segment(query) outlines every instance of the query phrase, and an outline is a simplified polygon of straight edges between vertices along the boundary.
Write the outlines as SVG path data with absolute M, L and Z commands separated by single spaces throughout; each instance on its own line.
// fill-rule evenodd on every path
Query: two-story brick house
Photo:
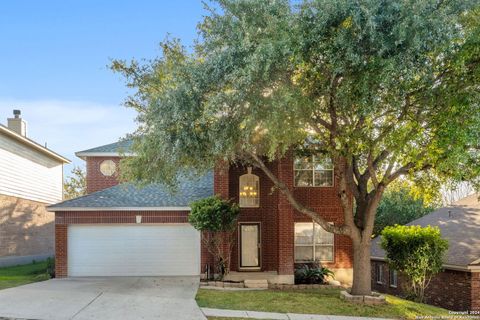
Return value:
M 27 124 L 21 116 L 20 110 L 14 110 L 14 117 L 8 118 L 6 127 L 0 124 L 0 266 L 5 266 L 25 263 L 29 263 L 33 260 L 41 260 L 54 255 L 54 220 L 51 214 L 46 210 L 46 206 L 62 200 L 63 166 L 69 160 L 42 145 L 39 144 L 27 137 Z
M 293 283 L 295 264 L 308 262 L 316 259 L 336 272 L 336 279 L 350 284 L 352 276 L 352 245 L 348 237 L 329 233 L 306 217 L 296 212 L 281 193 L 273 188 L 273 184 L 260 170 L 239 166 L 220 166 L 204 176 L 180 181 L 175 194 L 161 184 L 153 184 L 140 188 L 127 183 L 119 184 L 118 175 L 120 155 L 128 155 L 130 143 L 126 141 L 103 146 L 76 153 L 87 162 L 87 195 L 51 206 L 49 210 L 55 212 L 56 256 L 57 275 L 61 277 L 72 276 L 196 275 L 205 273 L 207 267 L 212 261 L 206 250 L 201 246 L 200 235 L 187 221 L 189 205 L 192 201 L 216 194 L 226 199 L 231 199 L 240 205 L 236 243 L 233 250 L 230 278 L 238 280 L 256 276 L 274 283 Z M 271 170 L 292 189 L 301 202 L 318 211 L 334 224 L 343 222 L 342 209 L 334 187 L 335 181 L 333 169 L 327 159 L 313 157 L 301 159 L 287 158 L 268 164 Z

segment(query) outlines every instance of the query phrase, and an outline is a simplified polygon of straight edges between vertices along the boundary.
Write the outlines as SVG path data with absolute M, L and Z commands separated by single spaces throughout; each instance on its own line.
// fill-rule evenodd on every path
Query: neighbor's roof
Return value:
M 12 130 L 5 126 L 0 124 L 0 133 L 5 135 L 21 143 L 26 146 L 43 154 L 51 158 L 63 163 L 69 163 L 72 162 L 68 159 L 49 149 L 28 138 L 21 135 Z
M 431 213 L 408 224 L 413 225 L 427 226 L 428 225 L 440 227 L 442 237 L 448 240 L 449 246 L 445 261 L 445 267 L 453 267 L 457 266 L 464 267 L 474 266 L 475 268 L 480 267 L 480 209 L 479 194 L 475 194 L 462 199 L 450 206 L 439 209 Z M 376 237 L 373 241 L 371 251 L 372 259 L 378 258 L 385 259 L 385 253 L 379 245 L 380 237 Z
M 161 184 L 150 184 L 144 187 L 139 187 L 129 183 L 118 185 L 80 197 L 49 206 L 47 211 L 105 211 L 158 210 L 167 211 L 190 210 L 189 205 L 193 201 L 214 195 L 213 184 L 213 172 L 209 173 L 200 178 L 186 179 L 179 181 L 178 187 L 173 191 L 166 186 Z
M 125 155 L 131 155 L 130 151 L 133 141 L 128 139 L 122 140 L 117 142 L 93 148 L 74 153 L 79 157 L 83 159 L 86 157 L 105 156 L 117 156 L 121 154 L 121 153 Z

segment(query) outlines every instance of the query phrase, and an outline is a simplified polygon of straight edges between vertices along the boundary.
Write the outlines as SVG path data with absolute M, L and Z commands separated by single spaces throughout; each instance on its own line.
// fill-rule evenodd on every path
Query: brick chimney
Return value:
M 14 118 L 8 118 L 8 128 L 17 133 L 25 137 L 26 137 L 27 133 L 27 124 L 21 117 L 21 111 L 19 110 L 13 110 Z

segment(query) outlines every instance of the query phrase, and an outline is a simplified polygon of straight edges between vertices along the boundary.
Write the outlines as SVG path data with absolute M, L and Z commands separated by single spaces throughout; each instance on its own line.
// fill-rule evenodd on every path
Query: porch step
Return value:
M 265 279 L 247 279 L 243 281 L 246 288 L 268 288 L 268 281 Z

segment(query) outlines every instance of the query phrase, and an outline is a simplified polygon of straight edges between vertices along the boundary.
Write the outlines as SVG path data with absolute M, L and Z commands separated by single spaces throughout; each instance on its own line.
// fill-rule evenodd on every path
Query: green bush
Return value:
M 295 269 L 295 284 L 322 284 L 326 283 L 326 278 L 330 276 L 330 277 L 334 278 L 334 273 L 326 267 L 322 267 L 318 262 L 308 264 L 304 264 L 300 267 Z
M 213 255 L 215 262 L 215 272 L 220 280 L 228 273 L 230 268 L 231 254 L 234 242 L 234 233 L 236 226 L 239 210 L 239 206 L 216 196 L 207 198 L 203 199 L 194 202 L 190 205 L 191 209 L 188 219 L 195 229 L 201 231 L 202 242 L 210 253 Z
M 198 230 L 202 231 L 215 232 L 230 231 L 235 230 L 237 218 L 239 213 L 239 209 L 237 205 L 225 200 L 223 200 L 216 196 L 203 199 L 191 203 L 191 210 L 188 218 L 190 223 Z
M 410 284 L 408 290 L 411 297 L 420 302 L 424 300 L 424 292 L 432 277 L 434 275 L 442 270 L 443 261 L 443 257 L 448 247 L 448 240 L 442 239 L 439 227 L 403 226 L 396 225 L 387 227 L 382 231 L 381 246 L 386 252 L 386 256 L 389 267 L 402 273 L 410 279 Z

